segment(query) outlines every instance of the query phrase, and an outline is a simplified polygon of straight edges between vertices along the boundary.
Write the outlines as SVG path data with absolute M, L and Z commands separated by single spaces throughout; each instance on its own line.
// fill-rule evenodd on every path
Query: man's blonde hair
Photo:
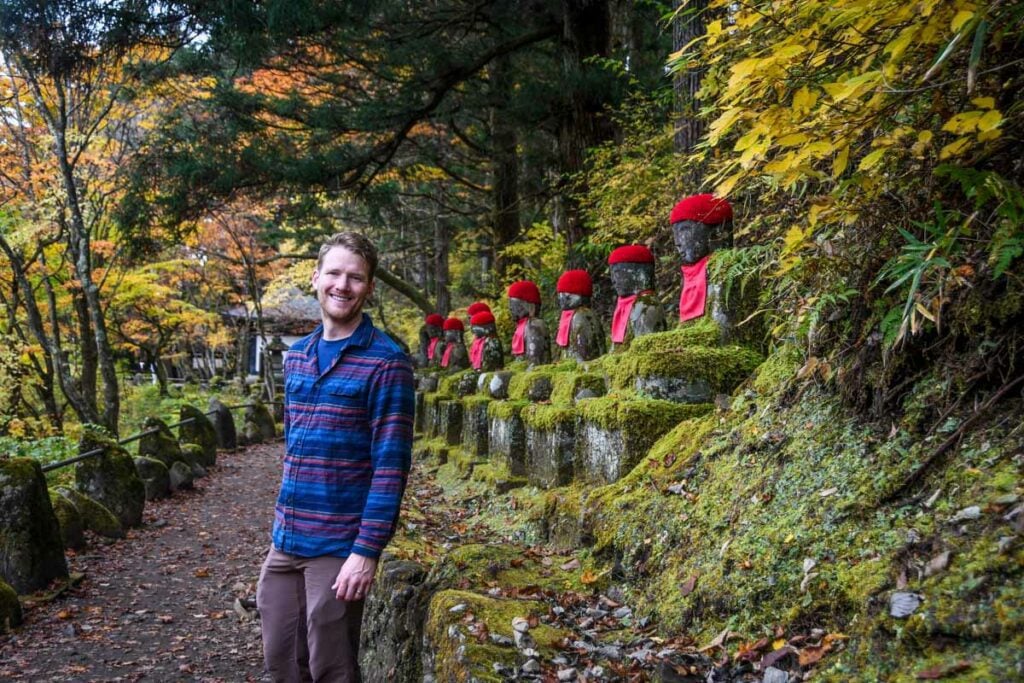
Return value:
M 335 233 L 323 243 L 319 251 L 317 263 L 317 271 L 321 268 L 326 255 L 332 248 L 339 247 L 345 248 L 351 252 L 360 256 L 365 260 L 369 268 L 369 276 L 372 281 L 378 264 L 378 255 L 376 247 L 367 237 L 359 233 L 351 231 Z

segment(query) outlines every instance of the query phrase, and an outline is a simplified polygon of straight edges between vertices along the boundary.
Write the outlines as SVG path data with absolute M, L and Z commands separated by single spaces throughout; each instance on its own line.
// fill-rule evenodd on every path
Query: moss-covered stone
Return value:
M 440 402 L 454 399 L 450 394 L 445 394 L 432 392 L 424 394 L 423 399 L 423 427 L 424 433 L 427 438 L 433 438 L 439 435 L 438 430 L 440 422 L 438 416 L 438 407 Z
M 612 397 L 582 400 L 576 407 L 581 418 L 577 434 L 578 450 L 578 478 L 587 481 L 603 483 L 613 482 L 625 475 L 642 459 L 652 445 L 681 421 L 709 412 L 713 407 L 709 404 L 681 404 L 659 400 L 622 400 Z
M 488 406 L 492 399 L 487 396 L 478 395 L 467 397 L 462 400 L 463 410 L 463 420 L 461 441 L 463 449 L 477 457 L 486 458 L 488 453 L 488 434 L 489 430 L 488 413 Z
M 51 505 L 45 480 L 39 463 L 29 458 L 0 459 L 0 577 L 20 593 L 27 593 L 45 587 L 52 579 L 67 577 L 63 543 L 59 525 Z
M 263 402 L 253 398 L 245 409 L 243 420 L 243 434 L 247 443 L 261 443 L 273 440 L 278 435 L 274 419 L 269 409 Z
M 500 495 L 514 489 L 526 486 L 528 482 L 527 478 L 514 476 L 504 464 L 484 462 L 476 464 L 472 471 L 471 478 L 487 485 L 489 489 Z
M 144 484 L 138 475 L 131 457 L 126 450 L 111 439 L 105 437 L 95 430 L 86 430 L 80 443 L 80 452 L 86 452 L 99 448 L 104 448 L 103 454 L 75 463 L 75 485 L 80 492 L 103 505 L 117 517 L 122 527 L 135 527 L 141 524 L 146 498 Z
M 603 396 L 606 392 L 605 378 L 599 373 L 567 372 L 559 373 L 554 376 L 550 399 L 553 404 L 572 404 L 581 392 L 587 392 L 589 397 L 596 397 Z
M 463 409 L 462 402 L 456 399 L 438 401 L 434 416 L 436 425 L 432 431 L 437 436 L 444 439 L 450 445 L 460 445 L 462 437 L 463 417 Z
M 211 423 L 216 433 L 218 447 L 223 449 L 232 450 L 238 446 L 237 431 L 233 417 L 231 412 L 226 405 L 213 396 L 209 401 L 209 408 L 212 413 Z
M 416 442 L 413 451 L 413 458 L 415 462 L 421 462 L 430 465 L 443 465 L 448 462 L 449 453 L 452 449 L 443 439 L 432 439 L 430 440 L 420 440 Z
M 170 485 L 169 471 L 168 467 L 158 460 L 139 456 L 134 459 L 134 464 L 145 489 L 146 500 L 157 500 L 169 496 L 171 492 Z
M 66 498 L 58 492 L 51 489 L 49 493 L 50 502 L 59 525 L 64 548 L 79 549 L 85 546 L 86 542 L 83 521 L 76 507 Z
M 751 383 L 751 387 L 760 394 L 768 395 L 775 393 L 794 379 L 803 362 L 802 353 L 794 345 L 786 344 L 781 346 L 769 355 L 756 371 Z
M 459 398 L 476 393 L 478 384 L 479 373 L 473 369 L 466 369 L 441 378 L 439 384 L 438 393 L 449 395 Z
M 182 423 L 179 429 L 179 442 L 199 445 L 200 449 L 197 455 L 197 460 L 202 467 L 209 468 L 216 465 L 217 449 L 217 433 L 210 419 L 199 409 L 189 405 L 181 405 L 179 415 Z
M 163 421 L 155 417 L 147 417 L 143 423 L 143 432 L 147 432 L 139 439 L 138 456 L 160 460 L 168 469 L 176 461 L 183 461 L 180 444 Z
M 527 474 L 526 438 L 525 427 L 520 413 L 529 403 L 525 401 L 495 401 L 488 405 L 490 459 L 503 465 L 515 476 L 523 476 Z
M 487 597 L 465 591 L 446 590 L 436 593 L 431 599 L 424 628 L 424 674 L 433 676 L 434 680 L 456 683 L 474 681 L 499 683 L 507 678 L 495 670 L 495 664 L 515 669 L 518 654 L 513 646 L 499 645 L 490 640 L 480 641 L 470 632 L 471 628 L 486 628 L 488 633 L 512 638 L 512 619 L 519 617 L 539 616 L 547 612 L 546 604 L 538 601 L 514 600 Z M 543 625 L 529 630 L 536 649 L 545 657 L 552 657 L 558 643 L 568 633 Z
M 194 482 L 195 476 L 190 466 L 186 463 L 182 461 L 175 461 L 168 470 L 170 489 L 172 493 L 185 489 L 186 490 L 194 488 Z
M 200 445 L 191 443 L 184 443 L 181 445 L 183 457 L 185 461 L 190 467 L 195 478 L 201 478 L 207 475 L 206 469 L 201 463 L 203 456 L 202 448 Z
M 423 434 L 424 430 L 424 392 L 417 390 L 414 395 L 414 416 L 413 427 L 414 435 L 418 436 Z
M 1 578 L 0 580 L 0 635 L 10 632 L 15 627 L 21 624 L 23 617 L 21 606 L 17 594 L 13 588 Z
M 576 414 L 573 408 L 559 405 L 543 405 L 531 404 L 522 410 L 522 417 L 525 428 L 527 457 L 527 478 L 530 484 L 546 489 L 568 484 L 572 479 L 575 467 L 576 437 Z
M 422 628 L 430 592 L 425 583 L 426 569 L 422 563 L 382 556 L 377 574 L 377 578 L 364 607 L 360 640 L 360 660 L 362 675 L 366 681 L 422 681 Z
M 57 491 L 71 502 L 77 510 L 82 520 L 84 528 L 106 538 L 117 539 L 124 538 L 126 534 L 124 528 L 116 516 L 108 509 L 100 503 L 76 490 L 65 487 L 59 487 Z
M 762 360 L 760 354 L 746 347 L 731 346 L 722 348 L 696 347 L 680 350 L 673 353 L 625 353 L 611 376 L 612 386 L 617 389 L 631 388 L 649 393 L 666 392 L 671 395 L 672 387 L 680 384 L 681 400 L 688 402 L 706 402 L 717 393 L 729 393 L 742 381 L 750 376 Z M 660 380 L 666 387 L 661 389 L 655 379 Z
M 672 354 L 697 347 L 715 347 L 720 345 L 721 330 L 718 324 L 707 316 L 682 324 L 677 328 L 662 332 L 654 333 L 637 338 L 631 345 L 631 353 L 638 354 Z

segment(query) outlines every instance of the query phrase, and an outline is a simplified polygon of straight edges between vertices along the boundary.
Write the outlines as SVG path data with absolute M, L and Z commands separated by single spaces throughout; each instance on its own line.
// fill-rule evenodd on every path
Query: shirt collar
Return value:
M 368 314 L 363 313 L 361 321 L 359 325 L 353 333 L 348 338 L 348 347 L 360 347 L 365 348 L 369 346 L 371 342 L 374 329 L 372 320 Z M 315 358 L 315 349 L 323 334 L 323 326 L 321 322 L 311 335 L 308 343 L 304 350 L 305 354 L 308 359 L 313 354 Z

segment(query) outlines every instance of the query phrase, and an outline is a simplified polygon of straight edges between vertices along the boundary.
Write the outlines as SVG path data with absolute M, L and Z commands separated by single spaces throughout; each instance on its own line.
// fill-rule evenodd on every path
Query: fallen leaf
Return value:
M 561 565 L 560 568 L 565 571 L 570 571 L 575 570 L 580 568 L 580 564 L 579 560 L 575 558 Z
M 963 660 L 951 665 L 937 665 L 921 671 L 914 676 L 920 680 L 935 680 L 943 678 L 947 676 L 965 671 L 971 667 L 971 661 Z
M 819 646 L 808 646 L 802 649 L 799 653 L 799 662 L 802 667 L 808 667 L 815 664 L 829 651 L 830 647 L 825 645 Z
M 597 582 L 599 578 L 597 574 L 589 570 L 584 570 L 581 575 L 580 581 L 585 585 L 590 585 Z
M 698 578 L 696 574 L 693 574 L 686 579 L 681 585 L 680 587 L 682 595 L 685 596 L 689 595 L 694 589 Z

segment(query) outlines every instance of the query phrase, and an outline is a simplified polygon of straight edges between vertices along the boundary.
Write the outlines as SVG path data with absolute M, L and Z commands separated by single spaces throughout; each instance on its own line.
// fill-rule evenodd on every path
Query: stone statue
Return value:
M 494 315 L 490 310 L 480 310 L 472 316 L 470 323 L 472 332 L 475 338 L 470 347 L 469 354 L 471 367 L 482 372 L 492 372 L 502 369 L 504 365 L 504 355 L 500 339 L 498 338 Z
M 486 311 L 487 312 L 492 312 L 491 309 L 487 303 L 481 301 L 477 301 L 469 305 L 466 310 L 467 315 L 470 319 L 478 313 Z
M 425 317 L 424 324 L 419 331 L 419 345 L 416 357 L 416 363 L 418 367 L 436 366 L 440 358 L 440 351 L 444 350 L 437 347 L 442 343 L 442 328 L 445 320 L 440 314 L 432 313 Z
M 622 348 L 634 337 L 666 330 L 666 321 L 662 306 L 654 295 L 654 258 L 652 252 L 644 245 L 626 245 L 613 250 L 608 259 L 612 283 L 618 297 L 611 328 L 611 338 L 614 349 Z
M 444 321 L 443 325 L 445 346 L 441 357 L 440 366 L 452 373 L 469 367 L 469 355 L 463 339 L 464 329 L 464 323 L 457 318 L 451 317 Z
M 541 302 L 539 289 L 533 281 L 521 280 L 512 284 L 508 291 L 510 313 L 517 322 L 516 330 L 513 336 L 511 348 L 514 359 L 526 359 L 529 366 L 546 364 L 551 362 L 550 336 L 543 320 L 538 317 Z
M 584 270 L 570 270 L 564 272 L 558 280 L 556 288 L 558 304 L 562 311 L 555 343 L 561 348 L 561 358 L 582 361 L 592 360 L 605 352 L 604 331 L 596 314 L 590 307 L 593 290 L 591 276 Z
M 713 250 L 732 247 L 732 208 L 725 199 L 716 199 L 712 194 L 698 194 L 683 199 L 672 209 L 670 221 L 674 242 L 682 260 L 682 287 L 680 300 L 679 319 L 683 322 L 705 315 L 709 291 L 707 267 L 709 257 Z

